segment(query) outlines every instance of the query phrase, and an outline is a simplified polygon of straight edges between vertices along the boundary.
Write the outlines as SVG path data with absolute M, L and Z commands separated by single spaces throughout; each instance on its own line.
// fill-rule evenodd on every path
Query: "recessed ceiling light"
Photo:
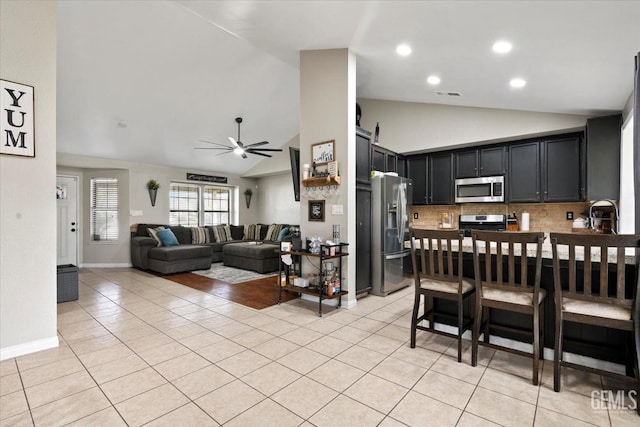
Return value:
M 411 47 L 405 44 L 400 44 L 402 45 L 398 45 L 396 49 L 396 53 L 401 56 L 406 56 L 410 55 L 412 51 Z
M 526 85 L 526 81 L 523 79 L 519 78 L 515 78 L 510 81 L 510 86 L 514 88 L 521 88 L 525 86 Z
M 427 78 L 427 82 L 432 85 L 438 85 L 441 81 L 440 77 L 439 77 L 436 75 L 431 75 Z
M 497 53 L 507 53 L 512 50 L 512 44 L 506 41 L 498 41 L 493 44 L 493 51 Z

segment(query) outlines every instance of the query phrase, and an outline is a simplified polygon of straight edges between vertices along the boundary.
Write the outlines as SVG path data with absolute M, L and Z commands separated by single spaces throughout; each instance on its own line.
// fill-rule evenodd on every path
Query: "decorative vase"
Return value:
M 155 206 L 157 193 L 157 189 L 148 189 L 150 200 L 153 207 Z
M 245 194 L 245 198 L 247 209 L 251 208 L 250 207 L 250 204 L 252 195 L 250 194 Z

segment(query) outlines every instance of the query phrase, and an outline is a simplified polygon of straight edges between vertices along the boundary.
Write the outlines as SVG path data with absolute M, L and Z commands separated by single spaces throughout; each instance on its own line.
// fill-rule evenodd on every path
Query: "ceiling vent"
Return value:
M 438 91 L 436 92 L 438 95 L 445 96 L 453 96 L 457 97 L 461 96 L 461 93 L 457 92 L 448 92 Z

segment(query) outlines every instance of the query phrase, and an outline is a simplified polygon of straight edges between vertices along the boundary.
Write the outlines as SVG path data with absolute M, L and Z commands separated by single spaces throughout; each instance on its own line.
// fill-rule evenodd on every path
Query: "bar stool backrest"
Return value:
M 411 237 L 412 260 L 414 267 L 414 277 L 416 281 L 416 286 L 420 286 L 420 279 L 426 279 L 447 282 L 457 282 L 461 291 L 463 272 L 463 232 L 456 230 L 439 230 L 411 229 Z M 457 260 L 457 268 L 454 268 L 454 255 Z M 419 254 L 420 260 L 416 259 Z

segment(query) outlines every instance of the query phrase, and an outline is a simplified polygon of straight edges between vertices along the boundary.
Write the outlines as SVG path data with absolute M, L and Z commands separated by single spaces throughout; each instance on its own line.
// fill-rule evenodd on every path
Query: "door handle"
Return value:
M 69 231 L 74 232 L 77 230 L 74 228 L 73 228 Z

